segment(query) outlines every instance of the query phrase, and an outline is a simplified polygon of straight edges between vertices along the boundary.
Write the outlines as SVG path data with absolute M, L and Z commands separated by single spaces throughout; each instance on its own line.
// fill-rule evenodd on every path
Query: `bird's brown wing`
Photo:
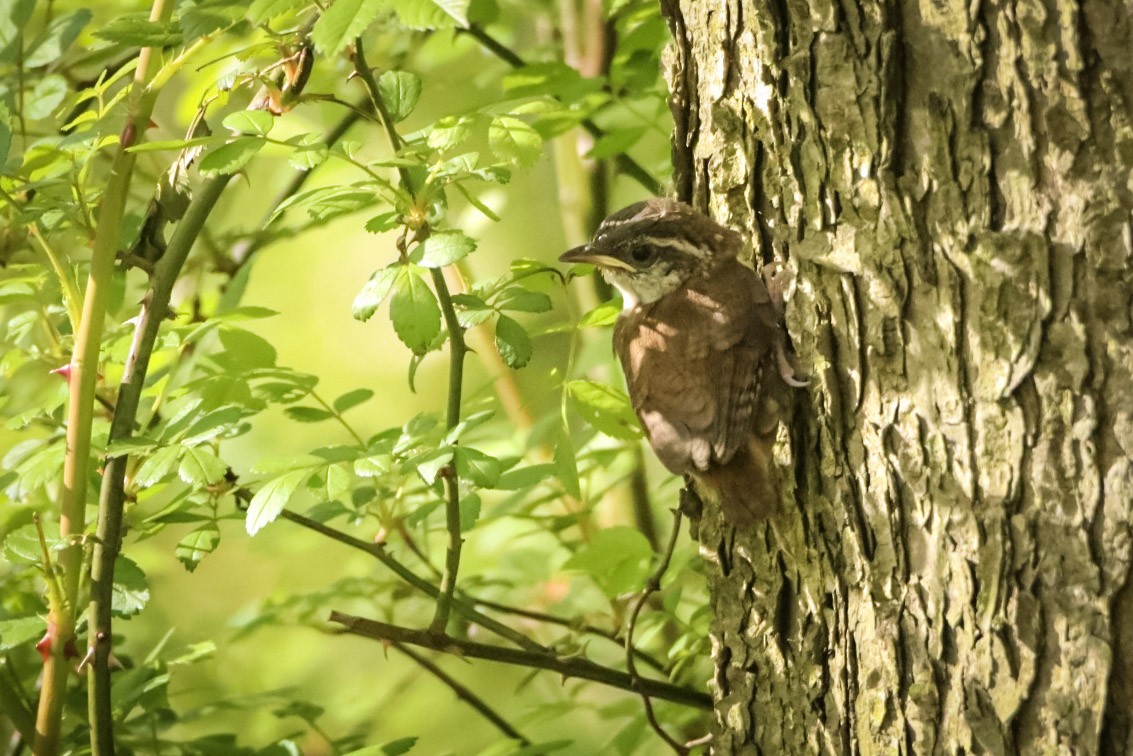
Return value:
M 777 316 L 763 283 L 752 271 L 734 260 L 720 264 L 709 277 L 691 279 L 680 289 L 646 307 L 628 313 L 615 329 L 615 347 L 622 361 L 632 401 L 655 452 L 668 469 L 681 475 L 728 463 L 741 448 L 746 448 L 758 408 L 761 379 L 778 329 Z

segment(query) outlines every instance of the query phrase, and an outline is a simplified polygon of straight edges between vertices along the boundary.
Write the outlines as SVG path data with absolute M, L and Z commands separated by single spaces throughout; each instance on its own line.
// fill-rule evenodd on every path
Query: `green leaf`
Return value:
M 470 131 L 468 118 L 453 116 L 447 116 L 436 121 L 428 133 L 426 139 L 428 146 L 436 150 L 446 150 L 454 148 L 466 139 Z
M 197 0 L 191 4 L 181 5 L 179 18 L 182 29 L 184 43 L 189 44 L 202 37 L 230 28 L 243 19 L 246 11 L 244 3 L 231 0 Z
M 181 44 L 183 37 L 181 30 L 177 25 L 150 21 L 145 13 L 120 14 L 95 32 L 95 36 L 108 41 L 134 47 L 165 47 Z
M 415 74 L 405 71 L 386 71 L 378 78 L 378 87 L 381 98 L 394 122 L 402 121 L 411 114 L 419 99 L 422 88 L 421 79 Z
M 313 169 L 325 162 L 329 154 L 328 148 L 324 145 L 320 144 L 298 148 L 288 156 L 289 163 L 298 170 L 304 171 L 308 171 Z
M 640 427 L 627 396 L 619 390 L 607 385 L 585 380 L 575 380 L 567 383 L 565 387 L 577 412 L 592 426 L 612 437 L 623 440 L 635 440 L 641 437 Z
M 613 130 L 605 134 L 596 141 L 588 154 L 593 159 L 598 160 L 610 158 L 623 153 L 639 141 L 646 131 L 645 127 L 627 128 Z
M 275 117 L 269 112 L 262 110 L 242 110 L 231 114 L 225 117 L 222 122 L 223 126 L 238 134 L 251 135 L 265 137 L 272 129 L 275 123 Z
M 581 488 L 577 466 L 577 457 L 569 433 L 565 428 L 560 428 L 554 454 L 553 462 L 556 476 L 562 485 L 567 494 L 576 499 L 581 498 Z
M 66 79 L 57 74 L 51 74 L 42 78 L 38 81 L 28 97 L 25 106 L 25 113 L 29 119 L 36 120 L 48 118 L 63 101 L 68 92 L 68 85 Z
M 337 412 L 342 413 L 367 401 L 374 396 L 374 391 L 367 388 L 359 388 L 343 394 L 334 400 L 333 407 Z
M 439 268 L 453 263 L 467 256 L 476 249 L 476 241 L 457 230 L 447 230 L 433 233 L 420 244 L 413 253 L 414 261 L 425 267 L 432 268 Z
M 497 318 L 495 332 L 495 345 L 501 357 L 508 366 L 514 369 L 518 369 L 527 365 L 532 355 L 533 350 L 531 340 L 525 329 L 515 320 L 502 314 Z
M 351 477 L 349 472 L 345 466 L 341 464 L 335 464 L 327 467 L 325 473 L 324 489 L 326 500 L 331 501 L 339 499 L 349 490 L 351 482 Z
M 278 516 L 299 486 L 310 474 L 310 470 L 296 470 L 270 481 L 262 486 L 250 502 L 246 515 L 246 531 L 253 536 Z
M 45 621 L 39 617 L 33 616 L 0 621 L 0 653 L 5 653 L 36 640 L 45 634 L 46 630 Z
M 40 564 L 43 559 L 41 546 L 37 529 L 34 524 L 29 523 L 7 534 L 4 538 L 4 547 L 3 552 L 4 560 L 12 564 Z M 49 550 L 53 543 L 48 541 Z
M 134 484 L 141 488 L 149 488 L 157 484 L 173 472 L 180 455 L 180 446 L 166 446 L 159 449 L 143 462 L 134 477 Z
M 386 454 L 380 454 L 357 460 L 354 464 L 354 473 L 360 477 L 375 477 L 389 472 L 392 466 L 392 459 L 390 455 Z
M 578 571 L 588 574 L 607 596 L 612 597 L 642 587 L 648 572 L 652 549 L 646 537 L 634 528 L 620 526 L 601 530 L 595 533 L 592 538 L 570 557 L 562 567 L 567 570 Z
M 474 493 L 463 495 L 459 502 L 460 526 L 462 533 L 470 530 L 474 527 L 480 516 L 482 505 L 480 496 Z
M 461 446 L 455 448 L 455 457 L 457 473 L 461 479 L 469 481 L 475 485 L 484 488 L 492 488 L 499 479 L 502 465 L 499 460 L 476 449 Z
M 187 571 L 193 572 L 200 561 L 215 550 L 220 540 L 220 532 L 215 522 L 209 522 L 186 534 L 178 543 L 175 549 L 175 556 L 184 566 Z
M 223 368 L 239 373 L 254 369 L 274 367 L 276 358 L 276 350 L 266 339 L 244 329 L 233 327 L 225 327 L 219 333 L 219 339 L 224 349 L 221 353 L 212 356 L 213 361 Z
M 365 223 L 365 230 L 371 233 L 381 233 L 392 229 L 398 226 L 401 220 L 401 213 L 397 211 L 389 211 L 391 212 L 382 213 L 371 218 Z
M 288 12 L 309 5 L 312 0 L 253 0 L 246 15 L 253 24 L 259 25 L 283 15 Z
M 333 418 L 334 414 L 324 409 L 316 407 L 300 406 L 292 406 L 285 409 L 285 413 L 288 418 L 297 422 L 310 423 L 321 422 Z
M 531 488 L 555 476 L 555 466 L 550 463 L 542 463 L 509 470 L 501 474 L 494 487 L 495 489 L 513 491 Z
M 399 263 L 395 263 L 372 274 L 369 280 L 355 298 L 352 307 L 353 317 L 364 322 L 371 318 L 392 288 L 401 271 L 405 266 Z
M 138 614 L 145 606 L 149 599 L 149 590 L 144 573 L 139 566 L 127 557 L 120 555 L 115 563 L 111 603 L 111 611 L 116 617 L 125 618 Z
M 180 478 L 188 484 L 201 487 L 217 483 L 224 479 L 227 472 L 227 466 L 215 455 L 202 447 L 184 447 L 178 472 Z
M 509 116 L 497 116 L 491 123 L 489 130 L 489 144 L 494 154 L 510 162 L 528 166 L 532 164 L 541 156 L 542 139 L 532 127 L 517 118 Z
M 421 269 L 416 266 L 407 265 L 400 267 L 390 304 L 390 317 L 399 339 L 416 354 L 425 354 L 440 333 L 441 319 L 441 312 L 434 294 L 421 275 Z
M 336 0 L 316 22 L 310 36 L 317 49 L 328 57 L 333 57 L 364 32 L 382 9 L 388 6 L 387 0 Z
M 107 445 L 105 452 L 108 457 L 112 457 L 123 456 L 151 450 L 157 448 L 157 442 L 150 438 L 143 436 L 132 436 L 116 440 Z
M 23 37 L 20 33 L 33 15 L 36 4 L 35 0 L 1 0 L 0 5 L 0 60 L 8 62 L 15 62 L 20 51 L 19 47 L 23 45 Z
M 417 30 L 433 30 L 458 26 L 465 29 L 468 25 L 467 10 L 471 0 L 398 0 L 394 7 L 399 18 L 406 27 Z
M 24 60 L 25 68 L 35 68 L 55 62 L 70 46 L 93 17 L 92 13 L 87 7 L 56 17 L 41 37 L 33 43 Z
M 588 312 L 580 319 L 579 326 L 584 327 L 607 326 L 615 323 L 621 311 L 621 307 L 615 302 L 606 302 L 596 307 Z
M 519 287 L 508 287 L 495 300 L 495 306 L 501 310 L 519 311 L 537 313 L 546 312 L 552 309 L 552 300 L 546 293 L 533 291 Z
M 432 485 L 435 481 L 440 470 L 451 462 L 454 456 L 454 449 L 450 447 L 443 447 L 425 453 L 414 458 L 407 463 L 410 468 L 414 469 L 426 484 Z
M 198 169 L 200 174 L 207 177 L 234 173 L 240 170 L 266 143 L 262 138 L 249 136 L 243 136 L 209 151 L 201 161 Z

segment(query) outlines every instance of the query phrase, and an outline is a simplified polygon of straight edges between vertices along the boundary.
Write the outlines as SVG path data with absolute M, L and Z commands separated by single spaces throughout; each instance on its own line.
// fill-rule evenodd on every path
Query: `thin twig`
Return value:
M 576 630 L 603 638 L 624 647 L 624 640 L 618 633 L 589 623 L 580 624 L 574 619 L 512 606 L 467 595 L 462 592 L 460 596 L 471 603 L 496 611 Z M 638 660 L 660 673 L 665 673 L 665 666 L 651 655 L 635 648 L 634 652 Z
M 439 588 L 418 576 L 389 554 L 383 545 L 365 541 L 288 510 L 283 510 L 279 517 L 371 555 L 404 581 L 417 590 L 435 599 L 440 595 Z M 528 651 L 547 654 L 550 650 L 506 625 L 480 612 L 467 602 L 455 597 L 450 608 L 466 619 Z
M 660 590 L 662 577 L 668 568 L 679 534 L 682 517 L 679 510 L 674 510 L 674 520 L 668 544 L 656 569 L 649 577 L 633 608 L 628 621 L 625 639 L 626 662 L 628 674 L 639 680 L 635 662 L 633 639 L 637 622 L 643 608 L 651 595 Z M 666 732 L 657 719 L 649 695 L 643 692 L 642 697 L 647 719 L 653 730 L 680 756 L 684 756 L 690 751 L 687 747 L 673 738 Z
M 712 710 L 712 698 L 703 692 L 660 681 L 633 676 L 628 673 L 606 667 L 579 656 L 560 657 L 550 652 L 539 653 L 484 644 L 425 631 L 411 629 L 332 611 L 329 621 L 343 626 L 349 633 L 385 642 L 403 643 L 471 658 L 476 658 L 556 672 L 565 677 L 573 677 L 703 710 Z
M 431 660 L 402 643 L 394 642 L 393 647 L 408 657 L 424 669 L 432 674 L 453 691 L 456 696 L 467 703 L 508 737 L 524 745 L 529 745 L 530 741 L 494 710 L 481 698 L 438 666 Z

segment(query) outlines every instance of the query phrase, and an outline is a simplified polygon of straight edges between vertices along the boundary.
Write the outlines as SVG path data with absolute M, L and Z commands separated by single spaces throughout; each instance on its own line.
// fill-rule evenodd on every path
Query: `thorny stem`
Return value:
M 580 656 L 560 657 L 551 652 L 534 652 L 484 644 L 425 631 L 411 629 L 332 611 L 328 621 L 342 625 L 347 632 L 384 642 L 403 643 L 471 658 L 477 658 L 556 672 L 565 677 L 574 677 L 704 710 L 712 710 L 712 699 L 705 693 L 662 681 L 634 677 L 625 672 L 605 667 Z
M 113 160 L 100 208 L 82 315 L 75 334 L 75 345 L 69 378 L 70 393 L 67 417 L 67 453 L 65 457 L 60 512 L 60 534 L 67 544 L 59 554 L 66 605 L 50 607 L 49 625 L 55 627 L 50 652 L 44 663 L 43 680 L 37 716 L 34 752 L 40 756 L 50 756 L 58 751 L 64 695 L 68 673 L 66 650 L 74 635 L 83 554 L 82 545 L 75 540 L 84 532 L 87 488 L 90 468 L 91 438 L 99 356 L 108 299 L 135 157 L 127 148 L 137 141 L 148 125 L 156 96 L 156 92 L 145 92 L 155 49 L 143 48 L 140 52 L 130 95 L 127 120 Z M 149 19 L 164 24 L 172 14 L 174 0 L 154 0 Z
M 411 649 L 408 645 L 394 642 L 393 647 L 432 674 L 453 691 L 458 698 L 463 700 L 508 737 L 526 746 L 530 744 L 529 740 L 504 719 L 481 698 L 442 669 L 431 660 Z
M 682 517 L 679 510 L 674 510 L 674 520 L 669 540 L 661 560 L 656 569 L 647 581 L 637 600 L 629 617 L 625 638 L 625 646 L 627 670 L 633 679 L 641 680 L 636 669 L 633 639 L 638 619 L 649 597 L 661 588 L 661 578 L 667 570 L 678 539 Z M 672 748 L 674 752 L 683 756 L 690 751 L 687 747 L 673 738 L 666 732 L 657 719 L 652 704 L 650 696 L 641 689 L 642 698 L 647 719 L 653 730 Z
M 111 610 L 114 566 L 120 549 L 125 493 L 125 478 L 128 456 L 124 454 L 106 459 L 100 498 L 97 535 L 91 568 L 91 597 L 88 616 L 88 656 L 92 661 L 88 682 L 88 715 L 90 720 L 92 753 L 96 756 L 108 756 L 114 754 L 113 725 L 109 661 L 112 632 Z M 166 316 L 172 291 L 193 245 L 230 179 L 230 174 L 209 179 L 197 192 L 172 237 L 165 252 L 156 264 L 137 324 L 119 390 L 108 441 L 113 441 L 129 437 L 134 431 L 138 407 L 153 349 L 161 324 Z

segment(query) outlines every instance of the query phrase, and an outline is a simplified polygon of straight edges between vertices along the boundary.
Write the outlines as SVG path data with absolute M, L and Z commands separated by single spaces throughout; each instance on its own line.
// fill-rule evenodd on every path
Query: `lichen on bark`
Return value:
M 786 319 L 801 362 L 813 378 L 784 422 L 778 452 L 785 499 L 782 514 L 767 526 L 736 534 L 710 511 L 700 526 L 701 551 L 712 566 L 718 753 L 1128 753 L 1133 744 L 1133 588 L 1133 127 L 1133 25 L 1127 4 L 1114 1 L 934 2 L 869 3 L 781 0 L 763 4 L 666 0 L 661 5 L 675 37 L 666 59 L 675 119 L 674 158 L 678 194 L 750 236 L 756 264 L 778 259 L 797 271 L 797 291 Z

